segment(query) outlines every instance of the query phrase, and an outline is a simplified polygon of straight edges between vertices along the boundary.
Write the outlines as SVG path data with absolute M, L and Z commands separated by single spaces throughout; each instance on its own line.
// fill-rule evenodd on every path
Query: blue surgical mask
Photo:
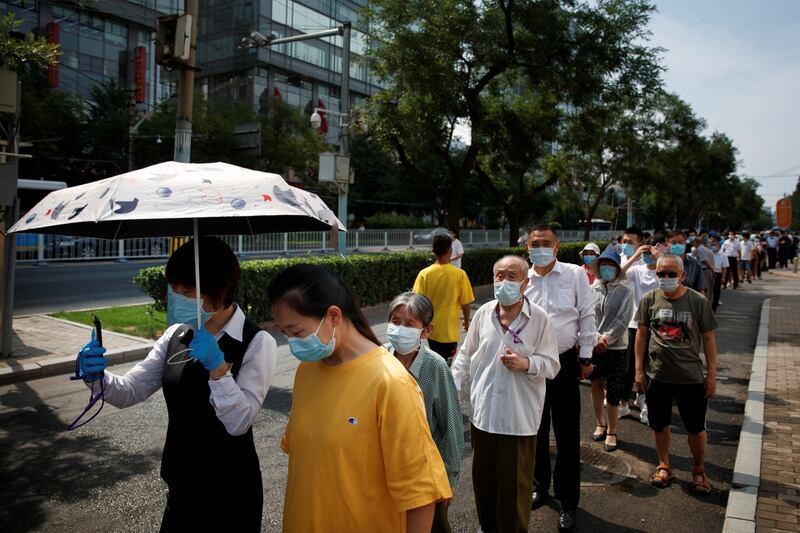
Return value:
M 584 264 L 589 265 L 591 265 L 597 258 L 597 256 L 593 255 L 585 255 L 584 254 L 583 259 Z
M 695 237 L 693 236 L 691 236 L 687 238 L 687 243 L 690 243 L 694 241 L 695 239 Z
M 509 306 L 518 302 L 522 297 L 521 290 L 520 292 L 521 282 L 512 281 L 504 280 L 503 282 L 494 282 L 494 289 L 495 297 L 501 305 Z
M 658 278 L 657 281 L 658 287 L 662 289 L 665 292 L 669 293 L 675 291 L 678 287 L 680 282 L 679 278 Z
M 621 247 L 621 253 L 629 257 L 633 255 L 634 255 L 635 251 L 634 246 L 630 243 L 624 243 Z
M 686 245 L 684 244 L 671 244 L 670 247 L 670 254 L 675 255 L 682 255 L 685 253 L 686 249 Z
M 317 334 L 321 326 L 325 320 L 324 316 L 314 333 L 306 337 L 301 338 L 295 337 L 289 337 L 287 340 L 292 354 L 298 359 L 305 362 L 315 362 L 329 357 L 334 351 L 336 342 L 335 335 L 335 327 L 330 341 L 326 344 L 322 343 Z
M 641 256 L 643 263 L 647 265 L 651 265 L 656 263 L 658 261 L 649 253 L 643 253 Z
M 396 353 L 401 354 L 408 354 L 413 352 L 419 348 L 420 344 L 421 329 L 388 323 L 387 328 L 387 336 Z
M 609 282 L 614 280 L 617 276 L 617 268 L 613 266 L 609 265 L 601 265 L 598 270 L 600 277 L 605 281 Z
M 169 325 L 180 324 L 197 325 L 197 320 L 196 299 L 187 297 L 174 292 L 171 288 L 168 288 L 167 321 Z M 200 316 L 200 320 L 203 325 L 214 315 L 214 312 L 205 312 L 201 306 Z
M 547 247 L 539 247 L 535 248 L 531 248 L 529 252 L 529 256 L 532 263 L 537 266 L 544 267 L 548 265 L 553 262 L 554 258 L 554 249 Z

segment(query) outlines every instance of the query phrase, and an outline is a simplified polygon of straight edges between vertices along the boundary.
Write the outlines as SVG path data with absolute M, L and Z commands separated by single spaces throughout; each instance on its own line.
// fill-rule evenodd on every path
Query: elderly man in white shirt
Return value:
M 591 358 L 597 335 L 592 292 L 584 271 L 576 265 L 558 262 L 557 255 L 560 245 L 556 231 L 548 225 L 535 226 L 529 233 L 528 246 L 530 259 L 534 266 L 529 272 L 529 284 L 525 294 L 531 302 L 540 306 L 545 310 L 556 333 L 560 364 L 559 374 L 547 383 L 545 406 L 538 435 L 534 480 L 536 487 L 533 494 L 533 508 L 538 507 L 546 500 L 552 478 L 555 495 L 562 505 L 558 528 L 569 531 L 575 528 L 575 515 L 580 495 L 580 402 L 579 379 L 585 379 L 592 373 Z M 549 442 L 551 417 L 557 445 L 555 472 L 551 472 Z
M 496 300 L 486 303 L 477 312 L 452 366 L 454 381 L 459 392 L 468 375 L 471 382 L 470 401 L 471 440 L 474 454 L 472 467 L 473 485 L 478 517 L 482 531 L 527 531 L 530 517 L 530 497 L 538 431 L 545 399 L 545 380 L 555 377 L 559 369 L 558 351 L 555 334 L 544 310 L 523 296 L 528 283 L 526 261 L 519 256 L 505 256 L 494 265 L 494 287 Z

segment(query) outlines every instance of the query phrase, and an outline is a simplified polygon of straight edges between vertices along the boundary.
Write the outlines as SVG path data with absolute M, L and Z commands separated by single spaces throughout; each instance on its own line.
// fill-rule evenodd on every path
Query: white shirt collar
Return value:
M 230 319 L 219 332 L 220 337 L 224 332 L 237 341 L 242 342 L 243 338 L 243 329 L 245 321 L 245 316 L 242 310 L 237 305 L 234 313 Z
M 543 276 L 539 274 L 539 273 L 535 271 L 535 267 L 532 266 L 529 271 L 531 278 L 536 277 L 542 278 L 554 272 L 561 274 L 565 270 L 561 262 L 556 259 L 552 270 Z

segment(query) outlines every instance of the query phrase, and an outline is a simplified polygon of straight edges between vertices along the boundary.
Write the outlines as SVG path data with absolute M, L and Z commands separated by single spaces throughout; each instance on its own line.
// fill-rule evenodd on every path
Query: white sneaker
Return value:
M 603 401 L 603 407 L 606 408 L 607 408 L 607 401 L 605 398 Z
M 641 411 L 645 405 L 645 400 L 646 398 L 644 394 L 638 394 L 638 392 L 635 400 L 634 407 Z
M 648 425 L 649 422 L 648 417 L 648 409 L 646 404 L 646 402 L 642 408 L 640 415 L 640 422 L 643 424 Z
M 626 401 L 625 403 L 619 407 L 618 418 L 622 418 L 631 414 L 631 411 Z

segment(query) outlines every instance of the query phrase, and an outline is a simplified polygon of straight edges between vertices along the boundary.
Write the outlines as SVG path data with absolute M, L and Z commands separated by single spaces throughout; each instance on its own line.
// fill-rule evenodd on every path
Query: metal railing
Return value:
M 169 257 L 170 249 L 170 238 L 163 237 L 128 239 L 116 241 L 90 238 L 50 235 L 19 234 L 17 238 L 17 263 L 39 263 L 71 261 L 152 259 Z M 330 240 L 330 232 L 323 231 L 264 234 L 253 236 L 226 236 L 222 237 L 240 257 L 257 256 L 281 256 L 328 253 L 333 250 Z M 367 229 L 348 231 L 345 243 L 349 252 L 373 252 L 429 249 L 434 236 L 445 230 L 413 229 Z M 508 245 L 509 230 L 481 230 L 465 229 L 460 231 L 460 238 L 465 248 L 470 248 Z M 560 231 L 561 242 L 573 242 L 583 240 L 583 230 Z M 612 232 L 592 232 L 590 240 L 609 240 Z

